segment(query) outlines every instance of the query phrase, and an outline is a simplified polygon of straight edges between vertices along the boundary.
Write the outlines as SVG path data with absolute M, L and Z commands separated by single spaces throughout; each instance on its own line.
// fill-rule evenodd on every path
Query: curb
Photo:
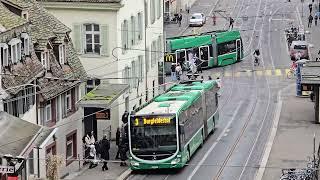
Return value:
M 130 175 L 132 171 L 130 168 L 128 169 L 121 174 L 116 180 L 126 180 Z

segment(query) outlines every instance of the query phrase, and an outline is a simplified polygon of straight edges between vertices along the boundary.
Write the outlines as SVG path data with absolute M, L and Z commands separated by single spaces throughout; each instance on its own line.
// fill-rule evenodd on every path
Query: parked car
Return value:
M 196 13 L 192 14 L 192 15 L 189 21 L 189 26 L 203 26 L 205 24 L 206 20 L 206 18 L 204 14 L 202 13 Z
M 306 41 L 292 41 L 291 45 L 289 49 L 290 56 L 291 60 L 297 60 L 296 58 L 296 54 L 299 53 L 300 53 L 301 56 L 300 59 L 309 59 L 308 44 Z

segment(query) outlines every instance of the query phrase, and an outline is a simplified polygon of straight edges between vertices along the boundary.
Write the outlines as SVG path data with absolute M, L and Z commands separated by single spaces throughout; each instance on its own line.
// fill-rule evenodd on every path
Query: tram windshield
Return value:
M 160 116 L 142 117 L 132 116 L 130 124 L 131 146 L 132 152 L 136 154 L 160 153 L 167 153 L 172 154 L 176 151 L 177 147 L 176 122 L 176 117 Z

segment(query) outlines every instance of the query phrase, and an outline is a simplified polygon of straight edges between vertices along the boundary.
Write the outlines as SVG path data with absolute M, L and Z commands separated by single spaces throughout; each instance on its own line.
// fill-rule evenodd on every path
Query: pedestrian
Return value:
M 231 17 L 230 17 L 229 21 L 230 25 L 229 23 L 229 30 L 230 28 L 233 29 L 233 27 L 234 19 Z
M 97 166 L 96 151 L 95 146 L 96 145 L 92 144 L 88 146 L 90 146 L 90 155 L 89 153 L 90 164 L 89 169 L 93 168 Z
M 212 17 L 213 19 L 213 24 L 215 27 L 216 23 L 216 16 L 214 12 Z
M 120 159 L 119 154 L 120 156 L 120 129 L 118 126 L 116 133 L 116 139 L 117 151 L 115 159 Z
M 172 81 L 175 81 L 176 79 L 176 67 L 175 63 L 172 63 L 171 66 L 171 77 Z
M 208 76 L 208 80 L 212 80 L 212 77 L 210 76 Z
M 313 19 L 312 15 L 310 14 L 308 18 L 308 28 L 311 28 Z
M 178 15 L 178 19 L 179 27 L 181 27 L 182 18 L 182 14 L 180 12 Z
M 182 73 L 182 69 L 180 63 L 178 63 L 176 67 L 176 72 L 177 80 L 180 80 L 181 78 Z
M 123 123 L 120 129 L 120 157 L 121 161 L 120 166 L 126 166 L 125 160 L 127 160 L 127 156 L 126 154 L 129 149 L 129 145 L 128 130 L 128 114 L 127 110 L 122 117 L 122 121 Z
M 311 15 L 312 12 L 312 3 L 309 3 L 309 9 Z
M 317 26 L 317 24 L 318 16 L 316 14 L 314 18 L 315 22 L 315 26 Z
M 103 162 L 102 171 L 107 170 L 108 170 L 107 163 L 107 162 L 109 159 L 109 155 L 110 143 L 108 139 L 107 140 L 107 135 L 105 134 L 104 133 L 103 138 L 100 145 L 101 153 L 101 157 L 104 161 Z
M 218 76 L 216 80 L 217 84 L 217 85 L 219 89 L 217 93 L 220 98 L 221 95 L 221 91 L 222 83 L 220 78 Z
M 90 151 L 90 137 L 89 132 L 83 139 L 84 146 L 85 150 L 85 158 L 83 159 L 87 159 L 89 157 Z M 84 160 L 83 165 L 85 165 L 89 162 L 87 160 Z

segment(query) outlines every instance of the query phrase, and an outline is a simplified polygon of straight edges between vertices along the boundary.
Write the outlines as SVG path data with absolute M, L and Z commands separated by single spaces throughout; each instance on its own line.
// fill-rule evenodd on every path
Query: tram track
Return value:
M 249 114 L 247 119 L 235 141 L 229 151 L 227 155 L 219 169 L 218 172 L 213 179 L 216 180 L 220 179 L 223 172 L 227 164 L 234 152 L 240 141 L 247 129 L 249 122 L 252 121 L 254 113 L 258 104 L 258 92 L 259 92 L 257 84 L 257 78 L 253 75 L 255 87 L 255 97 L 253 106 L 252 106 Z M 267 108 L 264 115 L 263 119 L 260 123 L 260 127 L 255 138 L 253 143 L 249 151 L 249 155 L 245 162 L 245 163 L 242 169 L 239 177 L 238 180 L 241 180 L 245 171 L 252 154 L 262 130 L 265 121 L 269 110 L 271 95 L 271 91 L 268 79 L 265 77 L 267 87 L 268 91 L 268 95 Z M 258 47 L 261 46 L 262 35 L 265 18 L 265 16 L 264 16 L 261 27 L 259 35 Z M 264 9 L 264 13 L 262 14 L 265 14 L 267 8 L 268 0 L 265 2 Z M 265 63 L 263 59 L 263 57 L 261 60 L 263 68 L 264 70 L 265 68 Z M 252 35 L 249 46 L 250 45 L 253 39 L 254 32 Z M 256 26 L 256 22 L 255 20 L 255 24 Z M 258 12 L 260 9 L 259 7 Z M 270 23 L 270 21 L 267 22 Z M 260 6 L 261 8 L 261 3 Z

